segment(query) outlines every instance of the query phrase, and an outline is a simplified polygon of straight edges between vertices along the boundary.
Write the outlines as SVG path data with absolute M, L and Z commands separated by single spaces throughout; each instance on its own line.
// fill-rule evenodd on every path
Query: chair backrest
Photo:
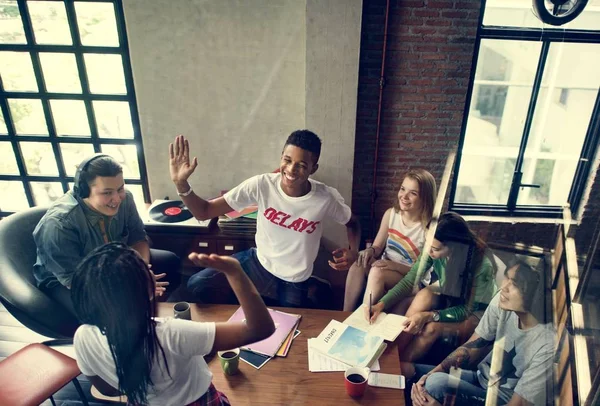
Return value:
M 67 338 L 72 337 L 78 325 L 78 321 L 61 305 L 44 293 L 37 287 L 33 273 L 33 266 L 36 260 L 36 247 L 32 234 L 37 224 L 48 208 L 42 207 L 34 207 L 9 216 L 0 221 L 0 299 L 9 312 L 23 324 L 37 333 L 53 338 Z

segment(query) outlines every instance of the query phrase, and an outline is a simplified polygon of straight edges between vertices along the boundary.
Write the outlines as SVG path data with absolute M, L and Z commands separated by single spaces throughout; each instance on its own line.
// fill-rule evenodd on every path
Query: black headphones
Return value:
M 96 159 L 102 157 L 111 157 L 108 155 L 99 153 L 94 155 L 83 160 L 78 166 L 75 174 L 74 181 L 73 194 L 77 197 L 83 199 L 89 197 L 90 191 L 87 181 L 81 179 L 81 175 L 86 169 L 89 164 Z

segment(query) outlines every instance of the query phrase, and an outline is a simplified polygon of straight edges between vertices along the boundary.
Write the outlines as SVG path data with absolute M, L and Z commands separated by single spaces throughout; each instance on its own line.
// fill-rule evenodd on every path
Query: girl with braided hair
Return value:
M 484 242 L 472 232 L 463 218 L 456 213 L 448 212 L 440 217 L 428 255 L 421 255 L 404 278 L 394 287 L 372 308 L 371 321 L 375 321 L 380 312 L 387 308 L 393 313 L 406 315 L 407 319 L 403 322 L 405 334 L 400 335 L 402 348 L 400 355 L 403 361 L 414 361 L 426 354 L 433 344 L 442 334 L 458 336 L 458 341 L 466 339 L 472 334 L 487 306 L 497 290 L 495 279 L 496 267 L 493 255 Z
M 203 356 L 211 352 L 234 348 L 264 339 L 274 332 L 274 324 L 260 296 L 235 259 L 228 257 L 191 253 L 189 259 L 197 265 L 213 267 L 225 274 L 246 315 L 246 322 L 203 323 L 186 320 L 157 318 L 154 300 L 156 281 L 148 266 L 136 251 L 120 243 L 110 243 L 97 248 L 84 258 L 73 275 L 71 291 L 74 308 L 83 324 L 75 333 L 74 344 L 78 366 L 102 394 L 109 396 L 126 395 L 129 405 L 229 405 L 228 399 L 211 384 L 212 376 Z

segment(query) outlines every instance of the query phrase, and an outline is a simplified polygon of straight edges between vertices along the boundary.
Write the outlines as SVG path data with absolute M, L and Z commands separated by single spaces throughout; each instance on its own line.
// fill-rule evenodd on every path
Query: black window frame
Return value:
M 0 141 L 10 141 L 19 171 L 19 175 L 10 175 L 0 174 L 0 181 L 21 181 L 30 208 L 36 205 L 30 182 L 60 182 L 64 193 L 69 190 L 69 184 L 74 181 L 74 176 L 67 176 L 59 144 L 83 144 L 92 145 L 95 153 L 101 152 L 101 145 L 136 145 L 140 179 L 125 178 L 126 185 L 141 185 L 145 203 L 150 202 L 147 172 L 129 50 L 122 0 L 94 0 L 90 2 L 113 4 L 119 41 L 119 46 L 94 46 L 82 45 L 80 38 L 75 9 L 75 0 L 43 0 L 47 2 L 62 3 L 65 7 L 72 41 L 72 45 L 44 45 L 36 44 L 30 16 L 26 0 L 17 0 L 18 6 L 27 44 L 12 44 L 0 43 L 0 51 L 28 52 L 31 56 L 38 92 L 23 92 L 5 91 L 0 77 L 0 107 L 9 135 L 0 135 Z M 84 53 L 120 55 L 122 61 L 126 90 L 125 95 L 91 93 L 84 61 Z M 48 92 L 45 85 L 39 57 L 40 52 L 51 53 L 71 53 L 75 56 L 82 92 L 78 94 Z M 116 101 L 127 102 L 130 109 L 133 132 L 133 139 L 113 138 L 99 138 L 92 101 Z M 68 100 L 82 100 L 85 105 L 91 136 L 82 137 L 57 135 L 50 108 L 50 100 Z M 41 101 L 48 130 L 48 136 L 17 135 L 8 104 L 8 99 L 32 99 Z M 27 174 L 25 163 L 19 144 L 29 142 L 42 142 L 51 144 L 58 169 L 58 176 L 32 175 Z M 11 211 L 4 211 L 0 210 L 0 218 L 15 213 Z
M 560 28 L 546 28 L 542 29 L 513 27 L 483 26 L 486 1 L 482 0 L 468 88 L 452 182 L 449 201 L 449 209 L 464 215 L 475 215 L 519 217 L 562 218 L 563 206 L 551 206 L 517 205 L 518 192 L 521 187 L 522 166 L 524 161 L 524 156 L 535 111 L 537 98 L 540 90 L 547 56 L 551 43 L 579 43 L 600 44 L 600 30 L 576 30 Z M 455 203 L 462 154 L 473 94 L 476 70 L 481 45 L 481 41 L 487 39 L 543 42 L 541 50 L 524 128 L 507 203 L 503 205 L 485 204 Z M 600 138 L 600 88 L 595 102 L 579 160 L 568 197 L 568 203 L 572 211 L 576 213 L 580 206 L 588 177 L 590 173 Z

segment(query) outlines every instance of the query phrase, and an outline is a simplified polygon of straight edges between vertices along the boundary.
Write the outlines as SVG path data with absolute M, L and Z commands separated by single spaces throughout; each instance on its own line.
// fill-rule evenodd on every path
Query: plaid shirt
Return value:
M 206 393 L 202 397 L 186 406 L 230 406 L 230 403 L 226 395 L 221 392 L 217 391 L 213 384 L 211 383 Z

